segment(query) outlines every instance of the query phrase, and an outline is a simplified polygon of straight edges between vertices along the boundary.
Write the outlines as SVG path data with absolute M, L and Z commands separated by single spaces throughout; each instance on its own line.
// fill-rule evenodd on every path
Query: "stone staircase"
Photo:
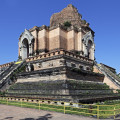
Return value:
M 0 77 L 4 75 L 3 74 L 5 73 L 5 71 L 10 69 L 10 67 L 15 63 L 12 63 L 8 66 L 0 68 Z
M 14 63 L 12 64 L 8 67 L 2 72 L 1 71 L 0 78 L 0 83 L 1 81 L 9 72 L 9 70 L 10 72 L 13 67 Z
M 95 64 L 95 65 L 98 69 L 100 71 L 112 81 L 112 83 L 114 83 L 119 89 L 120 87 L 120 78 L 114 73 L 110 70 L 103 64 Z
M 98 99 L 102 99 L 108 97 L 114 97 L 119 96 L 118 94 L 114 94 L 113 91 L 114 90 L 109 89 L 109 86 L 105 85 L 107 84 L 101 83 L 89 82 L 73 80 L 66 80 L 48 81 L 44 80 L 44 81 L 37 82 L 33 82 L 17 83 L 11 86 L 9 90 L 8 91 L 7 96 L 20 97 L 27 97 L 42 98 L 51 99 L 59 101 L 69 101 L 77 102 L 86 100 L 90 101 L 90 99 L 94 99 L 92 100 Z
M 52 68 L 51 69 L 34 71 L 30 72 L 20 72 L 17 77 L 18 79 L 16 83 L 11 85 L 7 92 L 6 96 L 17 97 L 35 98 L 44 99 L 50 99 L 58 101 L 62 101 L 85 102 L 89 102 L 102 101 L 112 99 L 118 99 L 120 96 L 118 93 L 113 93 L 113 90 L 109 88 L 109 86 L 99 81 L 95 81 L 95 76 L 96 75 L 92 75 L 97 73 L 90 73 L 86 72 L 84 73 L 81 71 L 74 71 L 69 68 L 64 69 Z M 116 83 L 117 85 L 119 84 L 118 80 L 114 79 L 113 77 L 114 77 L 112 73 L 107 69 L 104 66 L 100 65 L 102 66 L 97 66 L 100 70 L 110 77 L 112 81 Z M 64 70 L 67 77 L 66 79 L 63 79 L 63 77 L 61 77 L 58 79 L 53 79 L 53 76 L 56 76 L 60 74 L 63 75 L 63 71 L 61 70 Z M 90 78 L 94 80 L 89 81 L 86 79 Z M 70 76 L 76 76 L 74 79 Z M 99 79 L 100 76 L 99 75 L 96 79 Z M 37 80 L 36 82 L 34 78 L 38 79 L 38 82 Z M 101 74 L 103 78 L 104 75 Z M 52 79 L 49 78 L 52 76 Z M 80 76 L 78 76 L 78 72 Z M 54 72 L 52 71 L 53 69 L 54 71 Z M 90 77 L 93 76 L 92 78 Z M 27 82 L 26 80 L 27 78 Z
M 24 62 L 20 62 L 18 65 L 17 62 L 12 64 L 7 68 L 7 69 L 0 74 L 0 90 L 4 90 L 7 89 L 10 84 L 10 82 L 12 82 L 11 78 L 10 78 L 13 73 L 14 72 L 23 65 Z

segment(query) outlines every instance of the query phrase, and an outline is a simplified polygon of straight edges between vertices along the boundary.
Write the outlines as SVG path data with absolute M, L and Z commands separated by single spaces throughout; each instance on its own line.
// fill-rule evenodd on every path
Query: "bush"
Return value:
M 71 22 L 67 21 L 65 22 L 64 23 L 65 28 L 66 27 L 70 27 L 71 26 Z
M 4 91 L 0 91 L 0 96 L 5 96 L 6 92 Z

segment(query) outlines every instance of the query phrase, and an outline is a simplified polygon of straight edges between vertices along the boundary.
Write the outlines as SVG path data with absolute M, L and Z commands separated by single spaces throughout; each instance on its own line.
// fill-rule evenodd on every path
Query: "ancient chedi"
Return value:
M 99 73 L 93 73 L 95 44 L 94 43 L 94 31 L 90 28 L 88 23 L 84 20 L 82 20 L 82 17 L 74 6 L 70 4 L 65 8 L 61 12 L 53 14 L 50 20 L 50 26 L 46 26 L 38 27 L 36 26 L 31 29 L 25 31 L 20 35 L 19 42 L 19 59 L 23 59 L 23 62 L 19 64 L 15 64 L 11 65 L 7 64 L 7 68 L 4 65 L 0 66 L 1 68 L 8 69 L 13 72 L 7 72 L 8 75 L 6 80 L 5 74 L 1 73 L 4 76 L 0 78 L 0 89 L 8 89 L 7 94 L 8 96 L 31 97 L 43 98 L 55 100 L 67 101 L 71 101 L 78 102 L 97 98 L 102 99 L 107 96 L 112 96 L 112 90 L 109 89 L 109 87 L 103 84 L 104 75 Z
M 94 60 L 94 53 L 95 49 L 94 38 L 94 33 L 91 28 L 90 28 L 88 23 L 84 20 L 82 20 L 82 16 L 78 13 L 78 11 L 74 6 L 70 4 L 60 12 L 58 13 L 53 14 L 50 20 L 50 26 L 46 27 L 48 26 L 43 25 L 42 27 L 38 27 L 36 26 L 29 30 L 25 30 L 21 35 L 19 39 L 19 54 L 20 58 L 25 59 L 29 57 L 31 57 L 35 55 L 41 54 L 52 51 L 60 49 L 65 49 L 63 50 L 69 51 L 80 54 L 80 55 L 88 58 L 92 60 Z

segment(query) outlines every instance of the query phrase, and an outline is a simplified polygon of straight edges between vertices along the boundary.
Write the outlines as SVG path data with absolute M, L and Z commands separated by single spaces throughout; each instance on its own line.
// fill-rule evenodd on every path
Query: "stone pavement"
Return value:
M 73 115 L 66 114 L 54 112 L 45 111 L 41 110 L 40 111 L 36 109 L 27 108 L 23 108 L 14 106 L 0 105 L 0 120 L 96 120 L 98 119 L 88 117 Z M 120 119 L 116 119 L 119 120 L 120 120 Z

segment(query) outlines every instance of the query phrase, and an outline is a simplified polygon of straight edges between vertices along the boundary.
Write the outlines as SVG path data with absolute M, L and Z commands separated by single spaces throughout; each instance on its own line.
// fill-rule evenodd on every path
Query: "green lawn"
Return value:
M 47 103 L 40 101 L 35 102 L 19 101 L 3 99 L 0 99 L 0 104 L 4 104 L 16 106 L 30 108 L 38 109 L 42 110 L 53 111 L 60 112 L 68 114 L 74 114 L 78 115 L 91 116 L 101 118 L 115 117 L 113 116 L 116 115 L 120 114 L 120 101 L 105 102 L 101 104 L 102 103 L 92 104 L 93 105 L 87 104 L 79 104 L 79 107 L 75 107 L 71 105 L 72 106 L 67 106 L 63 104 L 64 105 L 58 105 L 55 103 L 49 104 L 51 103 Z

